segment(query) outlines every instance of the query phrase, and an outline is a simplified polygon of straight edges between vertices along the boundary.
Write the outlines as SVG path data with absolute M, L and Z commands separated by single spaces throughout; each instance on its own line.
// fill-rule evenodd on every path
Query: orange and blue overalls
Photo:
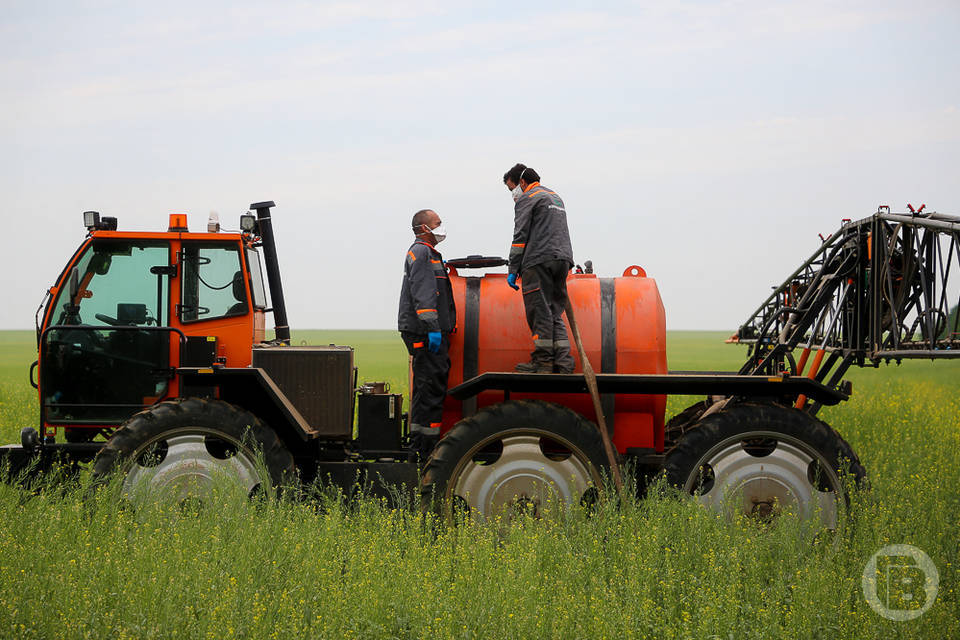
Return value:
M 450 282 L 441 254 L 428 244 L 418 240 L 408 250 L 405 261 L 398 316 L 398 328 L 412 359 L 413 378 L 410 409 L 410 433 L 439 434 L 450 366 L 449 353 L 449 335 L 456 327 L 456 310 Z M 429 352 L 427 333 L 438 330 L 443 334 L 439 353 Z

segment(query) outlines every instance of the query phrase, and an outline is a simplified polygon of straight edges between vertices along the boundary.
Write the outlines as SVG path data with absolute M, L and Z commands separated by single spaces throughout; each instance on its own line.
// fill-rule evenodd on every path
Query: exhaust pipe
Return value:
M 255 210 L 257 214 L 259 234 L 261 239 L 270 293 L 275 326 L 275 337 L 277 341 L 286 345 L 290 345 L 290 334 L 274 236 L 272 226 L 270 209 L 276 205 L 272 200 L 251 204 L 250 209 Z

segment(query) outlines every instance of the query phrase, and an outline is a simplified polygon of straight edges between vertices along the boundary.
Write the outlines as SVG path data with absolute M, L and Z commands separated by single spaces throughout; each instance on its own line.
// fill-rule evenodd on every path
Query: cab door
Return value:
M 172 375 L 170 349 L 178 347 L 178 337 L 171 342 L 171 334 L 177 331 L 169 327 L 169 299 L 172 270 L 169 242 L 154 240 L 94 239 L 65 274 L 52 305 L 40 342 L 39 387 L 43 423 L 53 425 L 114 425 L 166 395 Z
M 180 258 L 179 301 L 176 306 L 176 324 L 189 339 L 199 337 L 216 342 L 216 354 L 222 364 L 229 367 L 245 367 L 250 365 L 253 336 L 253 310 L 250 303 L 249 278 L 241 258 L 241 245 L 239 241 L 215 241 L 208 239 L 185 239 L 181 240 L 179 252 Z

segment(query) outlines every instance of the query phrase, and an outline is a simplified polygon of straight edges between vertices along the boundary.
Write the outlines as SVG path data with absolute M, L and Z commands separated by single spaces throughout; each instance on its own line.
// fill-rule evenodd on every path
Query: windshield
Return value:
M 165 271 L 153 272 L 154 267 L 166 268 L 170 263 L 168 244 L 160 243 L 140 243 L 108 241 L 98 241 L 87 248 L 75 267 L 76 279 L 76 294 L 71 298 L 73 269 L 61 284 L 53 308 L 50 323 L 60 325 L 124 326 L 147 325 L 159 326 L 167 324 L 167 302 L 169 291 L 169 281 Z

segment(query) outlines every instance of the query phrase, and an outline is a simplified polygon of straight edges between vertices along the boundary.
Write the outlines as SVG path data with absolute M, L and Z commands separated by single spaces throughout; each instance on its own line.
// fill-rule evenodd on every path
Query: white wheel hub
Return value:
M 181 504 L 190 501 L 202 502 L 216 496 L 218 501 L 233 496 L 246 498 L 270 486 L 270 480 L 258 466 L 254 458 L 246 449 L 219 432 L 199 428 L 178 431 L 140 447 L 135 454 L 123 482 L 123 492 L 136 506 L 160 501 Z
M 837 525 L 839 477 L 826 461 L 808 445 L 797 439 L 775 432 L 760 431 L 741 434 L 725 440 L 714 447 L 698 461 L 685 486 L 686 491 L 696 494 L 699 501 L 707 507 L 730 516 L 740 514 L 765 520 L 783 513 L 792 513 L 805 518 L 818 517 L 824 526 L 834 529 Z
M 584 455 L 574 447 L 560 445 L 554 440 L 535 433 L 509 434 L 477 447 L 473 455 L 463 460 L 453 478 L 451 498 L 462 507 L 467 506 L 470 512 L 486 517 L 523 512 L 538 517 L 579 502 L 596 486 L 590 466 Z

